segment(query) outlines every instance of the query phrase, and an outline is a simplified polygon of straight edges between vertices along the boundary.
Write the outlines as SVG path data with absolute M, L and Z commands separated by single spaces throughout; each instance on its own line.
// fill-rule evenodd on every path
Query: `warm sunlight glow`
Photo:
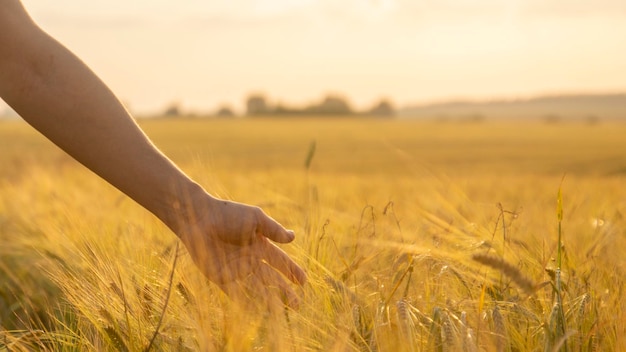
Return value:
M 87 6 L 77 0 L 46 2 L 27 0 L 24 4 L 40 25 L 81 56 L 135 112 L 158 111 L 171 101 L 178 101 L 188 109 L 202 111 L 225 103 L 241 110 L 246 95 L 253 91 L 261 91 L 278 100 L 300 105 L 318 99 L 329 91 L 345 94 L 355 106 L 366 106 L 383 97 L 388 97 L 398 105 L 455 98 L 478 99 L 533 96 L 546 93 L 579 92 L 623 92 L 626 88 L 626 43 L 615 39 L 626 33 L 626 3 L 610 0 L 591 3 L 559 1 L 474 1 L 354 0 L 337 2 L 329 0 L 217 1 L 96 1 Z

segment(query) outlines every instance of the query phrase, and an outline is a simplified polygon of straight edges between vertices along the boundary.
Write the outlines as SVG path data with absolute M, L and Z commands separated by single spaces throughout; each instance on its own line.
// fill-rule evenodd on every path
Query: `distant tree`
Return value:
M 392 103 L 386 100 L 381 100 L 381 101 L 368 111 L 365 113 L 372 115 L 383 117 L 389 117 L 394 116 L 396 112 L 394 107 L 393 107 Z
M 595 125 L 599 123 L 600 122 L 600 118 L 596 115 L 587 115 L 585 118 L 585 122 L 590 125 Z
M 272 112 L 277 115 L 298 115 L 303 113 L 303 110 L 297 108 L 291 107 L 282 103 L 278 103 L 275 107 Z
M 266 114 L 270 112 L 270 109 L 266 101 L 265 97 L 261 95 L 256 94 L 248 97 L 246 102 L 247 114 L 250 115 L 255 115 Z
M 471 123 L 478 123 L 482 122 L 486 120 L 486 117 L 483 115 L 479 113 L 474 113 L 462 118 L 461 119 L 462 122 Z
M 227 118 L 234 117 L 235 115 L 234 111 L 228 106 L 222 106 L 217 110 L 216 115 L 218 117 Z
M 543 121 L 546 123 L 550 124 L 554 124 L 558 123 L 562 121 L 562 119 L 559 115 L 553 114 L 548 114 L 543 116 Z
M 342 97 L 334 95 L 328 95 L 320 104 L 311 106 L 306 109 L 306 112 L 320 114 L 334 114 L 339 115 L 350 114 L 353 112 L 350 106 L 346 100 Z
M 179 103 L 172 103 L 165 110 L 164 109 L 163 116 L 168 117 L 176 117 L 181 116 L 181 109 Z
M 327 96 L 324 100 L 320 105 L 321 111 L 327 113 L 350 114 L 352 110 L 348 103 L 344 98 L 336 96 Z

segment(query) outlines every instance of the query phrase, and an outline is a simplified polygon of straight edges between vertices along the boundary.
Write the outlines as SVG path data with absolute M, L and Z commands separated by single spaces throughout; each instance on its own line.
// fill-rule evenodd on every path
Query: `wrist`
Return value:
M 190 180 L 182 186 L 173 187 L 164 198 L 159 210 L 155 213 L 160 220 L 173 231 L 176 235 L 180 237 L 183 228 L 190 223 L 209 211 L 210 205 L 215 199 L 209 194 L 198 184 Z

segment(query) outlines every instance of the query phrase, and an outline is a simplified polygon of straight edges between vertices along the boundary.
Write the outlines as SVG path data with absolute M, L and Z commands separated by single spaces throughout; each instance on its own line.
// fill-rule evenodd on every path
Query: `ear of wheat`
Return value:
M 537 285 L 529 278 L 521 272 L 518 268 L 507 262 L 502 258 L 486 254 L 473 254 L 472 259 L 482 264 L 500 271 L 510 279 L 528 295 L 532 295 L 534 292 Z

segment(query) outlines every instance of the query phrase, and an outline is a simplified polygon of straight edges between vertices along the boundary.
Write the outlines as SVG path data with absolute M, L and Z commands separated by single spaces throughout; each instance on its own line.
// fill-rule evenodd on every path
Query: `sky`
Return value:
M 186 111 L 205 112 L 226 104 L 241 112 L 247 95 L 262 92 L 270 101 L 297 106 L 319 101 L 327 94 L 343 94 L 356 109 L 368 108 L 384 97 L 398 106 L 463 99 L 476 100 L 525 98 L 546 94 L 626 92 L 626 1 L 620 0 L 305 0 L 90 0 L 23 0 L 24 5 L 38 24 L 80 57 L 108 84 L 119 98 L 136 114 L 162 111 L 168 104 L 177 103 Z

